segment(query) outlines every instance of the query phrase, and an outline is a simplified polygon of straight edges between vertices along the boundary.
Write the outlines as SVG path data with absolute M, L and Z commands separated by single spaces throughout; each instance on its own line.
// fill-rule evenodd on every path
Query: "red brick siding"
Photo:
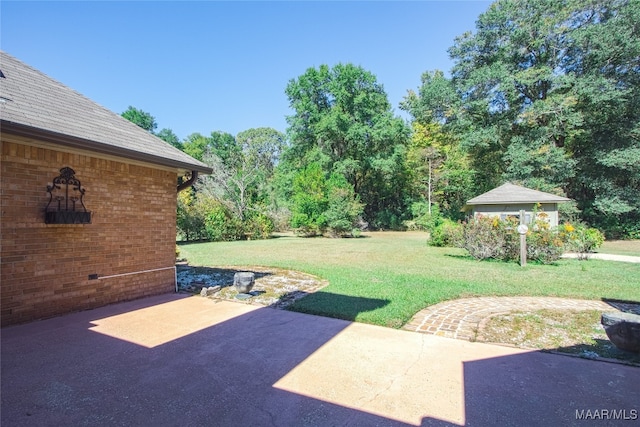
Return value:
M 108 276 L 173 267 L 175 259 L 176 172 L 127 162 L 29 145 L 25 142 L 9 142 L 3 134 L 0 190 L 1 212 L 0 286 L 1 320 L 3 326 L 100 306 L 115 302 L 172 291 L 175 286 L 174 270 L 170 269 L 89 281 L 89 274 Z M 85 190 L 84 204 L 92 213 L 92 225 L 56 225 L 44 223 L 44 211 L 49 199 L 46 188 L 65 166 L 72 167 Z

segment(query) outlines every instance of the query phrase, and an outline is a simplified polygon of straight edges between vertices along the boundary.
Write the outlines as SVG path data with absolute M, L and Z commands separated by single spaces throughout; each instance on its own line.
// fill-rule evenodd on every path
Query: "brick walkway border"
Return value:
M 453 300 L 440 303 L 426 308 L 417 313 L 402 329 L 464 340 L 474 340 L 481 323 L 486 319 L 494 315 L 516 311 L 524 311 L 544 309 L 585 310 L 597 310 L 602 312 L 619 310 L 640 313 L 640 304 L 569 299 L 550 297 L 480 297 Z

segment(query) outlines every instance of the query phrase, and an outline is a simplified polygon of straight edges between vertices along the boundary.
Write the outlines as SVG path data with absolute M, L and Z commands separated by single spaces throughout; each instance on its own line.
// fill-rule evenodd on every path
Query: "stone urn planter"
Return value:
M 610 341 L 619 349 L 630 352 L 640 353 L 640 315 L 630 313 L 618 312 L 603 313 L 601 317 L 601 322 Z
M 255 283 L 255 274 L 252 272 L 239 272 L 234 274 L 234 281 L 233 285 L 239 293 L 246 294 L 250 292 L 253 287 Z

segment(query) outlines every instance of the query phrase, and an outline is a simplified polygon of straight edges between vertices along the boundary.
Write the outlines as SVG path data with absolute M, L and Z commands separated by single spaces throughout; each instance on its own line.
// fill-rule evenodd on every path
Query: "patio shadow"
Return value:
M 354 321 L 360 313 L 372 311 L 383 307 L 389 304 L 390 300 L 360 297 L 331 293 L 322 290 L 305 295 L 303 299 L 299 299 L 287 308 L 288 310 L 315 315 L 337 318 L 345 320 Z
M 637 387 L 638 371 L 633 367 L 560 356 L 539 351 L 533 351 L 513 355 L 463 362 L 466 424 L 483 426 L 498 425 L 555 426 L 585 426 L 585 412 L 608 410 L 606 418 L 596 418 L 601 425 L 617 425 L 614 420 L 625 425 L 632 419 L 637 419 L 640 391 Z M 635 418 L 618 419 L 613 417 L 613 410 L 618 415 Z
M 637 368 L 452 340 L 345 321 L 192 296 L 168 294 L 2 329 L 1 364 L 1 419 L 2 426 L 114 425 L 195 426 L 318 426 L 375 425 L 382 426 L 531 425 L 575 425 L 575 410 L 600 408 L 631 409 L 640 399 L 637 383 Z M 386 302 L 333 295 L 325 295 L 326 300 L 372 310 Z
M 220 425 L 326 425 L 327 420 L 336 424 L 405 426 L 410 424 L 274 388 L 273 384 L 351 324 L 342 320 L 322 318 L 228 302 L 218 302 L 195 296 L 173 294 L 143 299 L 8 328 L 2 330 L 2 393 L 1 424 L 16 426 L 39 425 Z M 365 302 L 360 307 L 376 307 L 379 303 Z

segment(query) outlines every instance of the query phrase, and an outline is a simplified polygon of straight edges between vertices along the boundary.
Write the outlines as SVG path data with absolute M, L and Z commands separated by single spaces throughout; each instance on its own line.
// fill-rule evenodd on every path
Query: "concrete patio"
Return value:
M 640 368 L 458 340 L 206 298 L 169 294 L 2 329 L 1 368 L 1 426 L 121 425 L 134 426 L 344 426 L 463 425 L 476 426 L 503 425 L 583 425 L 585 421 L 576 418 L 576 411 L 620 411 L 628 420 L 601 419 L 597 425 L 629 425 L 629 419 L 640 410 Z

